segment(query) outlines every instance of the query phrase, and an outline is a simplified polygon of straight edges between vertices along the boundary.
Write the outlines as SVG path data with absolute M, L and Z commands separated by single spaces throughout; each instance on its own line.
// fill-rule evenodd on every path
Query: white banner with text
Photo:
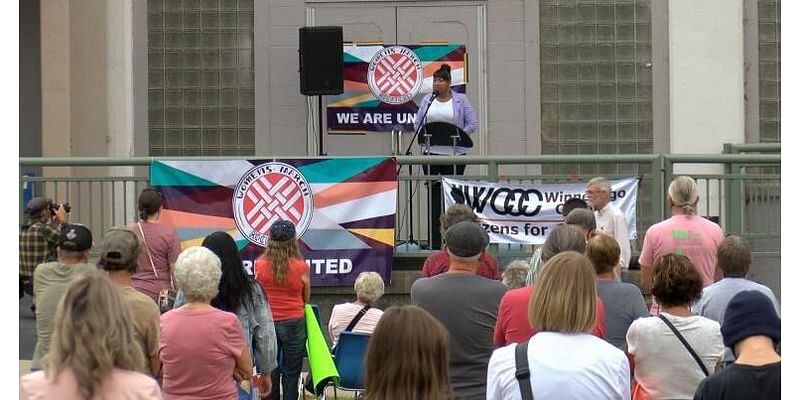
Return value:
M 462 180 L 442 178 L 445 209 L 455 204 L 465 204 L 471 207 L 480 219 L 482 225 L 489 235 L 491 243 L 542 244 L 552 228 L 563 221 L 561 210 L 565 201 L 576 196 L 586 201 L 585 183 L 516 185 L 512 184 Z M 612 188 L 609 201 L 624 214 L 627 221 L 631 239 L 636 239 L 636 202 L 639 179 L 633 177 L 610 181 Z

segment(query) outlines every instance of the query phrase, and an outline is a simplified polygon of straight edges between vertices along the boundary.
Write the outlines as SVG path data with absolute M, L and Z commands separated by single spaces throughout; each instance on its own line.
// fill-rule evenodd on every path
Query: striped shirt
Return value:
M 332 341 L 332 347 L 337 344 L 340 333 L 345 329 L 364 306 L 364 305 L 353 303 L 336 304 L 332 310 L 328 326 L 329 334 Z M 376 308 L 370 308 L 354 327 L 352 331 L 371 335 L 382 315 L 383 311 Z

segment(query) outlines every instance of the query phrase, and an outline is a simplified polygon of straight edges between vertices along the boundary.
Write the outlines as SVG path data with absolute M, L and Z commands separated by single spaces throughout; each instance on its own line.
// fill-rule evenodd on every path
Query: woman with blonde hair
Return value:
M 539 329 L 538 333 L 530 339 L 518 344 L 513 344 L 494 350 L 488 366 L 487 381 L 487 400 L 502 399 L 522 399 L 522 390 L 529 391 L 534 399 L 571 399 L 626 400 L 630 398 L 629 362 L 624 353 L 601 339 L 590 334 L 596 318 L 596 290 L 592 263 L 584 256 L 572 250 L 553 256 L 542 268 L 537 279 L 537 288 L 530 297 L 528 309 L 529 323 Z M 530 371 L 527 376 L 517 378 L 516 371 L 523 366 Z
M 146 371 L 145 356 L 135 336 L 132 317 L 118 290 L 103 272 L 93 271 L 80 276 L 69 286 L 58 306 L 55 316 L 50 350 L 44 361 L 45 370 L 32 373 L 20 378 L 20 399 L 40 399 L 45 398 L 74 399 L 130 398 L 143 399 L 161 399 L 161 393 L 156 381 L 141 372 Z
M 279 367 L 271 372 L 272 388 L 269 399 L 279 399 L 281 387 L 284 399 L 296 399 L 298 395 L 298 382 L 301 372 L 305 348 L 306 332 L 304 317 L 304 306 L 310 299 L 310 275 L 308 266 L 302 258 L 298 246 L 295 227 L 291 221 L 279 220 L 271 224 L 269 238 L 265 252 L 255 263 L 255 277 L 267 296 L 273 316 L 279 354 Z
M 656 317 L 640 318 L 631 324 L 626 337 L 628 351 L 634 358 L 634 376 L 637 384 L 636 399 L 692 399 L 700 382 L 714 371 L 723 354 L 724 348 L 719 324 L 715 321 L 691 313 L 690 306 L 701 297 L 702 289 L 702 280 L 687 256 L 669 254 L 657 259 L 653 268 L 653 294 L 656 300 L 663 308 L 663 312 Z
M 701 278 L 704 288 L 722 277 L 721 272 L 716 270 L 716 250 L 724 238 L 721 228 L 713 222 L 697 215 L 697 206 L 700 199 L 696 182 L 689 176 L 678 176 L 669 184 L 667 201 L 672 213 L 672 217 L 650 227 L 645 234 L 642 250 L 638 261 L 641 266 L 641 289 L 649 297 L 652 284 L 652 273 L 655 260 L 659 257 L 668 254 L 682 254 L 688 257 Z M 658 308 L 654 307 L 650 313 L 658 313 Z
M 444 400 L 452 398 L 452 390 L 449 383 L 448 370 L 448 335 L 443 325 L 428 312 L 418 306 L 394 306 L 387 309 L 377 326 L 370 340 L 365 358 L 365 400 Z

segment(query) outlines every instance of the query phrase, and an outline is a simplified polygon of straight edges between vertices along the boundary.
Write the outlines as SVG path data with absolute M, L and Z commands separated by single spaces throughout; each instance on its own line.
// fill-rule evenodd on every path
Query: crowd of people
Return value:
M 410 304 L 380 310 L 376 304 L 386 289 L 381 275 L 364 271 L 355 280 L 353 301 L 335 305 L 327 325 L 332 347 L 342 332 L 353 331 L 371 335 L 364 362 L 365 399 L 734 399 L 780 397 L 780 306 L 770 289 L 746 278 L 753 260 L 748 243 L 736 235 L 725 236 L 719 226 L 697 215 L 698 193 L 694 179 L 680 175 L 670 184 L 667 197 L 673 216 L 648 228 L 638 262 L 642 269 L 641 287 L 620 281 L 631 254 L 625 217 L 608 201 L 611 188 L 607 180 L 598 177 L 587 184 L 588 204 L 572 201 L 565 208 L 564 223 L 555 227 L 529 262 L 513 262 L 501 273 L 487 247 L 489 238 L 469 206 L 451 206 L 441 217 L 442 248 L 427 259 L 421 277 L 411 285 Z M 310 277 L 291 221 L 277 221 L 270 226 L 268 246 L 254 264 L 254 277 L 247 276 L 234 239 L 225 232 L 212 232 L 200 245 L 181 249 L 175 230 L 159 220 L 164 201 L 157 190 L 147 189 L 139 197 L 139 222 L 109 229 L 102 238 L 97 265 L 88 262 L 95 238 L 86 226 L 66 223 L 62 208 L 38 197 L 28 204 L 29 221 L 20 233 L 20 293 L 34 296 L 38 340 L 30 373 L 20 379 L 20 398 L 98 399 L 103 398 L 176 399 L 298 399 L 306 341 L 305 306 L 310 300 Z

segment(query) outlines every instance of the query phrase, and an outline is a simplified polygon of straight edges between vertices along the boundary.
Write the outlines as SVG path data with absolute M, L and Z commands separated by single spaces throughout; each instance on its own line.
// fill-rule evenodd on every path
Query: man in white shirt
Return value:
M 609 181 L 603 177 L 595 177 L 588 182 L 586 188 L 587 200 L 594 211 L 596 222 L 596 231 L 612 236 L 618 242 L 620 249 L 620 261 L 617 269 L 628 269 L 631 252 L 628 227 L 627 221 L 621 211 L 610 203 L 611 186 Z

